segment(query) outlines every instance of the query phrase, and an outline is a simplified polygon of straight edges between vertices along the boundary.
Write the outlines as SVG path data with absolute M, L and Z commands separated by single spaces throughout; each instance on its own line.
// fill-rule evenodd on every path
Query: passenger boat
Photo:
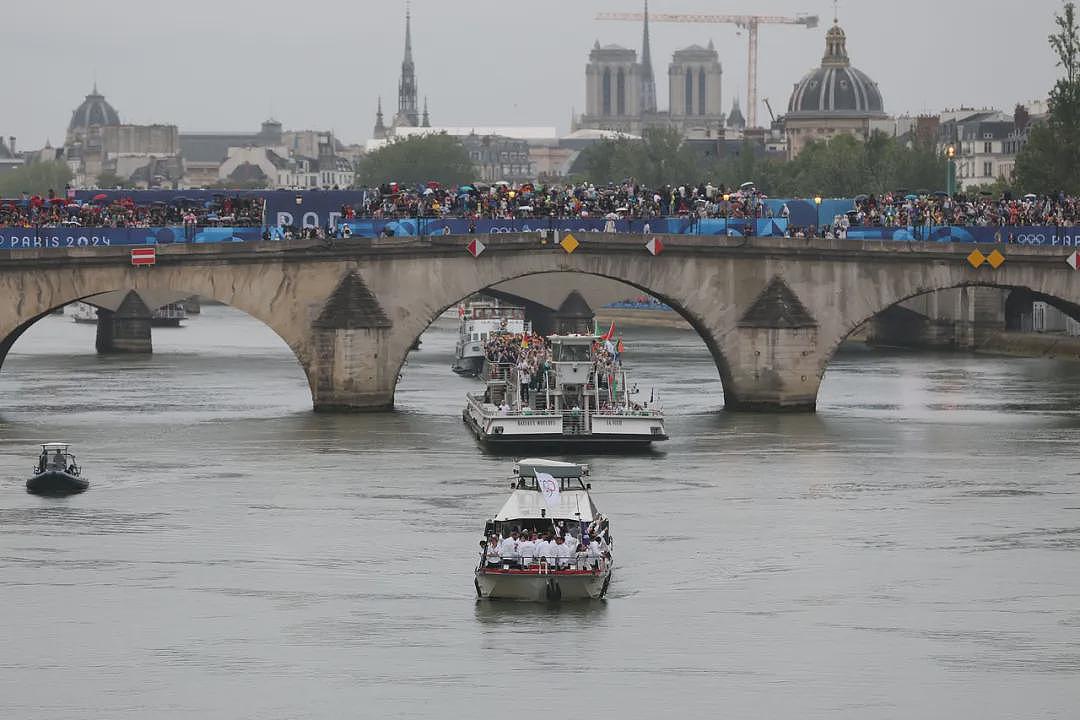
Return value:
M 50 496 L 61 496 L 81 493 L 89 487 L 89 482 L 81 476 L 81 470 L 74 455 L 69 452 L 69 443 L 51 442 L 41 444 L 42 451 L 32 477 L 26 481 L 27 493 Z
M 531 332 L 531 325 L 526 321 L 524 308 L 500 304 L 495 301 L 475 301 L 459 307 L 459 336 L 455 348 L 455 355 L 452 370 L 460 375 L 477 376 L 483 367 L 484 357 L 483 346 L 492 335 L 500 333 L 518 334 Z
M 542 533 L 560 533 L 576 547 L 591 528 L 595 536 L 588 538 L 594 550 L 577 552 L 561 560 L 550 555 L 540 556 L 514 551 L 501 555 L 482 549 L 475 573 L 474 584 L 478 598 L 505 599 L 543 602 L 600 599 L 606 595 L 611 581 L 613 568 L 612 544 L 607 519 L 600 514 L 590 495 L 589 470 L 588 465 L 533 458 L 515 462 L 510 496 L 494 518 L 485 524 L 485 538 L 510 539 L 514 530 Z
M 181 321 L 185 320 L 189 317 L 183 301 L 174 303 L 169 303 L 158 308 L 151 313 L 151 326 L 156 327 L 180 327 Z
M 516 364 L 486 361 L 483 372 L 486 385 L 484 392 L 468 393 L 462 417 L 480 442 L 489 446 L 543 445 L 557 447 L 590 445 L 602 448 L 644 446 L 667 439 L 664 414 L 654 396 L 648 403 L 632 400 L 638 389 L 628 382 L 626 371 L 620 360 L 611 366 L 602 359 L 605 344 L 601 335 L 553 335 L 548 337 L 550 357 L 545 369 L 523 385 L 523 374 Z
M 95 323 L 98 321 L 97 308 L 86 303 L 80 302 L 76 302 L 72 304 L 72 317 L 74 322 L 79 323 Z

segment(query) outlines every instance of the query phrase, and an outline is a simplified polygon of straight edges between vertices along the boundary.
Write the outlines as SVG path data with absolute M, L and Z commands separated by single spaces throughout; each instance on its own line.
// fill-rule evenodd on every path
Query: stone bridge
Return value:
M 572 254 L 535 234 L 480 236 L 488 248 L 476 259 L 464 250 L 471 237 L 356 239 L 326 245 L 317 241 L 161 246 L 154 268 L 131 268 L 128 248 L 87 248 L 9 251 L 0 253 L 0 290 L 6 300 L 0 308 L 0 363 L 22 331 L 54 309 L 76 300 L 116 290 L 171 291 L 208 297 L 240 309 L 270 326 L 291 347 L 308 378 L 315 410 L 380 410 L 392 407 L 399 373 L 408 352 L 423 331 L 445 310 L 474 293 L 504 281 L 543 273 L 572 272 L 622 281 L 669 304 L 697 330 L 715 359 L 729 409 L 814 410 L 822 376 L 839 345 L 856 327 L 899 302 L 931 291 L 976 286 L 1023 289 L 1080 318 L 1080 275 L 1064 261 L 1069 248 L 996 246 L 1006 258 L 995 270 L 989 262 L 975 269 L 965 258 L 976 246 L 869 241 L 663 236 L 665 251 L 655 257 L 646 251 L 643 236 L 589 234 Z

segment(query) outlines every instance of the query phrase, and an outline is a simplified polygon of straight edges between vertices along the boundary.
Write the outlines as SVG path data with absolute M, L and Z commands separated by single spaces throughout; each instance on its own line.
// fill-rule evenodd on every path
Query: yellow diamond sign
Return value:
M 572 234 L 567 233 L 560 242 L 561 246 L 567 254 L 573 253 L 577 249 L 580 244 Z
M 996 269 L 1002 265 L 1005 261 L 1005 256 L 995 248 L 986 258 L 992 268 Z
M 986 262 L 987 258 L 982 252 L 975 248 L 967 257 L 967 261 L 976 269 Z

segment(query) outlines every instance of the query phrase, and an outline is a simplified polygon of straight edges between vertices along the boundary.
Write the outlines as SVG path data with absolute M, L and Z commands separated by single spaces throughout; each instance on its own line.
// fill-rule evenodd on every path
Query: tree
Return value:
M 60 196 L 73 177 L 71 170 L 65 163 L 57 161 L 49 161 L 28 164 L 0 176 L 0 196 L 9 197 L 15 196 L 22 192 L 43 195 L 52 189 Z
M 417 184 L 434 181 L 450 185 L 467 183 L 475 179 L 476 172 L 463 146 L 459 140 L 444 133 L 394 139 L 383 147 L 369 154 L 361 160 L 357 175 L 357 182 L 362 185 L 375 186 L 388 182 L 397 182 L 405 184 Z
M 1072 194 L 1080 193 L 1080 129 L 1080 29 L 1077 25 L 1075 2 L 1066 2 L 1063 13 L 1054 17 L 1058 30 L 1049 36 L 1049 42 L 1058 59 L 1057 66 L 1064 69 L 1064 77 L 1059 78 L 1049 95 L 1049 114 L 1046 122 L 1032 126 L 1028 141 L 1017 157 L 1015 173 L 1018 185 L 1027 191 L 1046 193 L 1062 191 Z
M 704 176 L 696 155 L 686 144 L 677 129 L 666 128 L 645 128 L 640 139 L 624 138 L 608 139 L 587 147 L 576 161 L 572 173 L 587 181 L 598 184 L 617 183 L 631 178 L 648 187 L 656 188 L 669 184 L 674 185 L 702 180 Z
M 96 179 L 96 186 L 102 189 L 125 188 L 131 188 L 135 185 L 127 179 L 111 171 L 101 172 Z

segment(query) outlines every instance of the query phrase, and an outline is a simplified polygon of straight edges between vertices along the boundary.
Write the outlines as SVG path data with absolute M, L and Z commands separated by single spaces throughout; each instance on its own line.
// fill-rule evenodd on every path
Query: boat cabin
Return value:
M 69 443 L 59 442 L 49 442 L 40 444 L 42 449 L 35 472 L 58 471 L 78 476 L 79 468 L 75 456 L 69 452 Z
M 511 481 L 512 493 L 494 519 L 488 522 L 485 531 L 486 535 L 497 532 L 505 536 L 512 529 L 542 533 L 551 530 L 561 521 L 574 537 L 579 534 L 581 523 L 591 523 L 598 513 L 589 493 L 591 486 L 587 481 L 589 474 L 588 465 L 541 459 L 524 459 L 514 464 L 514 477 Z M 558 491 L 544 494 L 539 481 L 548 475 L 558 483 Z

